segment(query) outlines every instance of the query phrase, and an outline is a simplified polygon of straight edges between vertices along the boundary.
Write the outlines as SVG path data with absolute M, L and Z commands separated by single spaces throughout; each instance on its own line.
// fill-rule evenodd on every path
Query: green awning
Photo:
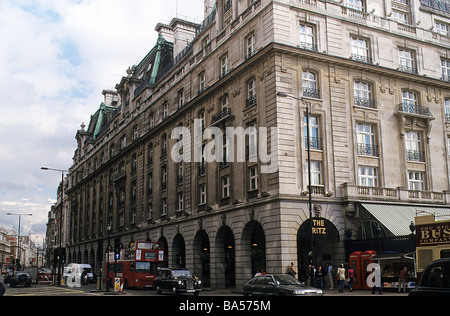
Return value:
M 417 211 L 424 211 L 438 215 L 446 215 L 450 216 L 450 208 L 445 208 L 422 206 L 410 206 L 387 204 L 377 204 L 361 203 L 361 205 L 395 236 L 403 236 L 411 234 L 409 226 L 416 216 Z

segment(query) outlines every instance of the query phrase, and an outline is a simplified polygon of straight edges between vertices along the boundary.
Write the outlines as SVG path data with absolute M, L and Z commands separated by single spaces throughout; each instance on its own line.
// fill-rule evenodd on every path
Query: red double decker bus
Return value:
M 158 268 L 163 266 L 164 260 L 164 250 L 163 243 L 146 241 L 139 241 L 131 243 L 127 249 L 120 249 L 120 257 L 116 262 L 114 256 L 114 252 L 110 252 L 107 261 L 107 268 L 105 272 L 105 279 L 111 287 L 115 278 L 120 278 L 120 282 L 124 288 L 145 288 L 153 286 L 153 281 L 156 276 Z

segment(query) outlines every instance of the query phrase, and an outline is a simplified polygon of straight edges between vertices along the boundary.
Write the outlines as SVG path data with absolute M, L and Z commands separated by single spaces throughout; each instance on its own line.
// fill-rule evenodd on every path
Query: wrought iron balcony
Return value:
M 227 118 L 231 118 L 233 117 L 231 111 L 232 110 L 228 107 L 223 107 L 222 110 L 217 113 L 213 115 L 211 122 L 211 124 L 217 123 L 223 119 Z
M 376 105 L 375 100 L 369 99 L 368 98 L 354 97 L 354 105 L 359 106 L 370 108 L 376 109 Z
M 358 155 L 362 155 L 373 156 L 378 157 L 379 153 L 378 148 L 378 146 L 372 144 L 358 143 L 357 146 Z
M 404 102 L 399 105 L 399 112 L 403 113 L 419 115 L 429 117 L 433 117 L 433 116 L 429 108 L 425 106 L 421 106 L 414 102 Z
M 309 88 L 303 88 L 303 97 L 306 97 L 320 99 L 320 91 L 319 89 Z
M 408 161 L 412 161 L 425 162 L 425 153 L 421 151 L 413 150 L 406 150 L 406 157 Z

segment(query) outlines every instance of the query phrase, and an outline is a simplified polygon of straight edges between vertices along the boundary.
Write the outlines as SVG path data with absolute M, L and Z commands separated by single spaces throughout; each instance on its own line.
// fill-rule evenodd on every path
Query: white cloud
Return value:
M 169 22 L 175 15 L 175 0 L 163 1 L 147 0 L 1 0 L 0 5 L 0 92 L 0 226 L 12 227 L 17 224 L 14 218 L 2 215 L 4 211 L 21 212 L 34 212 L 29 227 L 33 234 L 44 234 L 48 213 L 56 195 L 56 191 L 61 174 L 41 171 L 39 167 L 44 166 L 64 169 L 69 167 L 76 145 L 74 137 L 82 121 L 88 124 L 90 116 L 97 110 L 102 98 L 101 91 L 118 83 L 128 67 L 139 62 L 156 43 L 157 33 L 153 30 L 158 22 Z M 179 15 L 196 18 L 199 23 L 203 14 L 203 0 L 179 1 Z

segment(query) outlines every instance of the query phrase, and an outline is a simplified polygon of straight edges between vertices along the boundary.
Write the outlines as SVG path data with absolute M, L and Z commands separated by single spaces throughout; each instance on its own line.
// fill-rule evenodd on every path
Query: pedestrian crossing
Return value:
M 7 287 L 6 290 L 5 296 L 17 296 L 21 297 L 46 296 L 81 296 L 86 295 L 86 291 L 71 288 L 55 286 L 34 286 L 30 287 L 19 287 L 13 288 Z

